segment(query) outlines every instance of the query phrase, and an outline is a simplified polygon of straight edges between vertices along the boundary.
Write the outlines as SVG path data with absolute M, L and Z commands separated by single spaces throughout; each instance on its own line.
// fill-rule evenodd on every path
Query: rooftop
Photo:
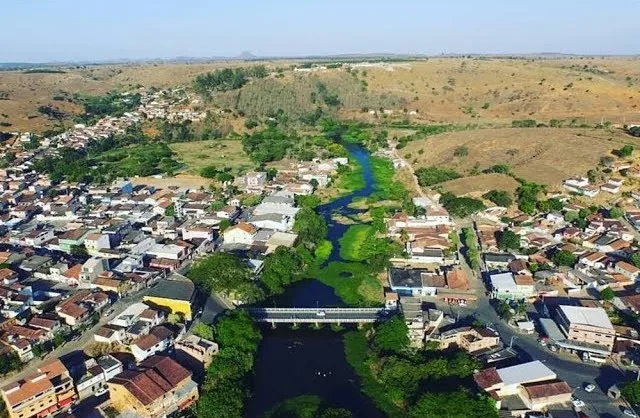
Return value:
M 157 285 L 148 290 L 147 296 L 152 297 L 156 297 L 168 299 L 188 301 L 192 299 L 195 289 L 193 282 L 177 274 L 172 274 L 169 278 L 159 281 Z
M 603 308 L 595 308 L 561 305 L 559 308 L 563 314 L 571 324 L 576 324 L 587 325 L 607 329 L 613 331 L 613 326 L 610 321 L 606 312 Z

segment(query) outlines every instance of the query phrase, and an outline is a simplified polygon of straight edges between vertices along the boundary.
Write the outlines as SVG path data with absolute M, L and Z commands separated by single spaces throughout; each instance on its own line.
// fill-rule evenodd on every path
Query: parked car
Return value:
M 571 401 L 572 403 L 575 408 L 580 408 L 585 406 L 585 403 L 581 400 L 577 398 L 573 397 L 572 397 Z
M 635 418 L 638 418 L 638 414 L 633 410 L 629 408 L 624 408 L 623 411 L 624 415 Z
M 585 391 L 589 393 L 594 391 L 596 388 L 597 387 L 593 384 L 587 384 L 584 388 Z

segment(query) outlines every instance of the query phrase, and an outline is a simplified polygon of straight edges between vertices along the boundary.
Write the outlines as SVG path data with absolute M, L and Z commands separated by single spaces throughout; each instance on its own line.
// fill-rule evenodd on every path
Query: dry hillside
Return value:
M 391 110 L 393 114 L 384 117 L 391 119 L 409 118 L 419 123 L 440 122 L 471 122 L 481 124 L 510 124 L 511 120 L 529 118 L 547 122 L 551 119 L 575 119 L 592 123 L 604 119 L 618 124 L 640 119 L 640 60 L 616 58 L 581 58 L 550 60 L 455 58 L 433 58 L 426 60 L 391 65 L 393 71 L 380 68 L 358 68 L 349 75 L 345 69 L 334 69 L 312 73 L 295 73 L 287 69 L 281 76 L 249 83 L 240 90 L 219 95 L 215 100 L 219 105 L 253 113 L 260 113 L 281 108 L 293 114 L 312 110 L 315 106 L 311 97 L 319 82 L 338 95 L 343 105 L 339 110 L 340 116 L 372 119 L 362 108 Z M 27 74 L 17 71 L 0 73 L 0 122 L 11 125 L 2 129 L 40 131 L 55 125 L 56 121 L 49 120 L 37 112 L 38 106 L 51 104 L 66 112 L 80 112 L 78 106 L 68 102 L 52 100 L 55 95 L 79 93 L 101 94 L 114 89 L 129 89 L 137 85 L 162 87 L 188 85 L 195 75 L 225 66 L 250 65 L 236 62 L 209 64 L 165 64 L 98 66 L 65 69 L 65 74 Z M 266 62 L 269 68 L 289 68 L 292 62 Z M 409 116 L 408 112 L 416 110 L 418 115 Z
M 589 170 L 597 166 L 602 156 L 609 155 L 613 149 L 619 148 L 626 143 L 639 144 L 640 139 L 631 137 L 618 130 L 558 128 L 491 128 L 441 134 L 412 142 L 398 152 L 416 167 L 440 166 L 451 168 L 463 175 L 469 174 L 475 169 L 482 170 L 496 164 L 507 164 L 517 176 L 543 184 L 557 185 L 564 179 L 573 175 L 584 174 Z M 451 182 L 449 187 L 459 191 L 473 191 L 468 182 L 478 183 L 478 179 L 464 179 Z M 454 156 L 455 150 L 465 146 L 468 153 L 464 156 Z M 486 178 L 480 182 L 484 185 L 493 182 Z M 480 189 L 494 188 L 487 186 Z M 500 182 L 505 180 L 496 178 Z

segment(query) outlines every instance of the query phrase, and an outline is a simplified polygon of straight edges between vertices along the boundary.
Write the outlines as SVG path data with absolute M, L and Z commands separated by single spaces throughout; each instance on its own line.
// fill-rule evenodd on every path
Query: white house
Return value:
M 95 257 L 92 257 L 83 264 L 81 270 L 80 279 L 84 281 L 90 281 L 94 279 L 104 272 L 109 270 L 108 261 L 107 259 Z
M 240 222 L 240 223 L 225 230 L 223 235 L 224 243 L 227 244 L 239 244 L 252 245 L 253 239 L 257 232 L 256 228 L 252 225 L 244 222 Z

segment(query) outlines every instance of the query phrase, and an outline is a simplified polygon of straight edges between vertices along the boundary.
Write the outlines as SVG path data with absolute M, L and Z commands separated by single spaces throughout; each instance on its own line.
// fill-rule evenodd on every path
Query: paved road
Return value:
M 382 308 L 362 309 L 346 309 L 342 308 L 334 309 L 329 308 L 317 309 L 307 309 L 301 308 L 283 309 L 256 308 L 247 310 L 256 321 L 264 322 L 283 323 L 349 323 L 376 322 L 386 319 L 386 313 Z

